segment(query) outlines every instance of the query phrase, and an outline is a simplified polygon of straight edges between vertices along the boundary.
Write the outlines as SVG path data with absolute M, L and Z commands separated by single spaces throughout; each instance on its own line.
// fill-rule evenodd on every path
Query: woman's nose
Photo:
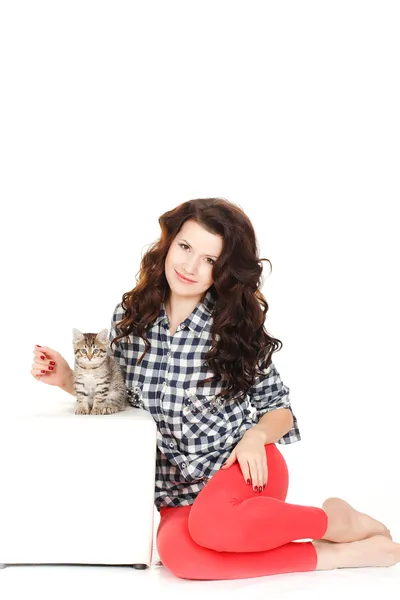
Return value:
M 196 259 L 193 259 L 193 260 L 185 264 L 183 268 L 186 273 L 193 276 L 196 274 L 197 270 L 197 263 Z

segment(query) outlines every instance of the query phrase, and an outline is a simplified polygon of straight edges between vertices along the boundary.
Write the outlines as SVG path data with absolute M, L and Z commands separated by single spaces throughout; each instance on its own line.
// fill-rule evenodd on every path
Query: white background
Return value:
M 73 367 L 72 328 L 93 332 L 109 327 L 112 313 L 123 294 L 133 288 L 143 252 L 159 235 L 158 216 L 190 198 L 220 196 L 240 205 L 253 221 L 262 256 L 272 261 L 272 274 L 266 262 L 263 291 L 269 305 L 266 329 L 284 344 L 273 360 L 291 393 L 292 407 L 298 419 L 302 442 L 280 447 L 290 468 L 289 502 L 319 506 L 328 495 L 340 496 L 400 533 L 398 448 L 399 408 L 399 241 L 398 226 L 400 137 L 399 40 L 399 6 L 397 2 L 344 1 L 326 2 L 238 2 L 232 1 L 80 2 L 4 2 L 0 8 L 1 118 L 2 282 L 2 412 L 23 401 L 34 403 L 43 396 L 57 403 L 66 393 L 35 380 L 30 373 L 35 343 L 57 349 Z

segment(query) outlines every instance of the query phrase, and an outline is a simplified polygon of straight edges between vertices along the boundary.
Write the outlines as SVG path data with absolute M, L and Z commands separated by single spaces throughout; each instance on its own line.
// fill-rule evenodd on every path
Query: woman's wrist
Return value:
M 70 371 L 64 383 L 60 385 L 60 388 L 65 391 L 74 396 L 75 396 L 75 393 L 73 383 L 73 372 L 71 368 Z

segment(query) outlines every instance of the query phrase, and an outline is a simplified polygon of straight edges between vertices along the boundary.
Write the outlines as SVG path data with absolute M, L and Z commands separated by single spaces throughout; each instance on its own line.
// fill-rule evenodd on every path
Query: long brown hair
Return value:
M 158 317 L 162 303 L 168 299 L 169 287 L 164 271 L 164 262 L 170 246 L 185 221 L 191 219 L 203 226 L 206 230 L 223 237 L 223 250 L 213 265 L 212 274 L 213 283 L 209 289 L 215 302 L 212 314 L 213 319 L 211 328 L 212 344 L 204 358 L 215 376 L 204 381 L 219 380 L 228 386 L 222 391 L 221 396 L 236 394 L 242 400 L 254 382 L 256 375 L 261 375 L 271 362 L 273 352 L 279 351 L 283 345 L 280 339 L 270 337 L 265 328 L 265 320 L 268 309 L 268 303 L 260 290 L 263 267 L 262 262 L 267 261 L 272 266 L 268 259 L 259 258 L 255 232 L 250 220 L 240 207 L 222 198 L 190 199 L 158 217 L 162 235 L 147 251 L 142 258 L 134 289 L 123 294 L 121 305 L 125 312 L 125 317 L 118 324 L 118 328 L 122 333 L 112 340 L 111 345 L 119 339 L 132 335 L 142 337 L 146 348 L 136 364 L 140 364 L 151 345 L 146 337 L 146 329 Z

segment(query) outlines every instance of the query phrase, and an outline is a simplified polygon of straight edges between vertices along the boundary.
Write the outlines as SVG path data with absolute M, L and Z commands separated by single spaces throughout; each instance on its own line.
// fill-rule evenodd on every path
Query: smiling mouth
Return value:
M 175 270 L 175 271 L 179 277 L 180 277 L 186 281 L 193 283 L 194 283 L 196 282 L 185 277 Z

